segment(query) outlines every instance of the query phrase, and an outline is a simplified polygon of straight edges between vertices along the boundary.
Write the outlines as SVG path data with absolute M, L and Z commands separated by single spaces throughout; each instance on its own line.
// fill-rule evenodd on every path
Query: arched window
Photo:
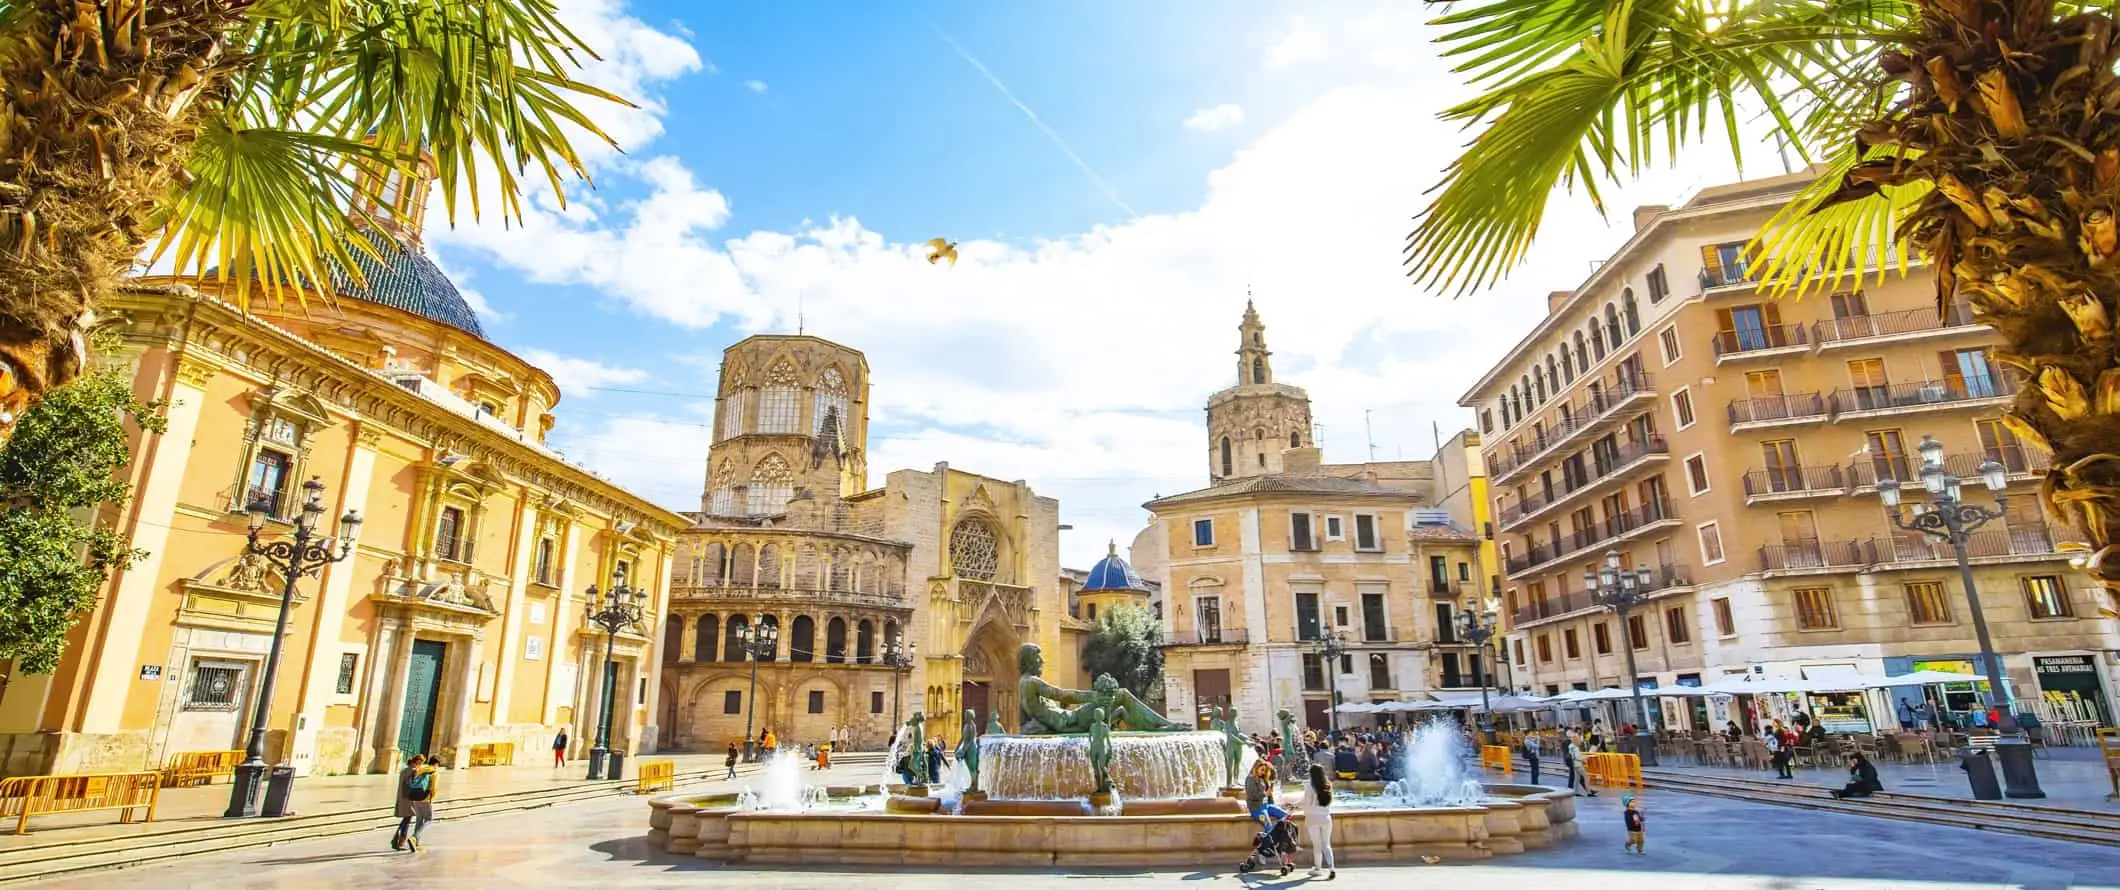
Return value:
M 1532 375 L 1524 375 L 1521 381 L 1521 386 L 1524 396 L 1526 406 L 1535 407 L 1538 403 L 1543 401 L 1543 395 L 1536 392 Z
M 773 635 L 777 641 L 781 639 L 778 617 L 771 614 L 760 615 L 759 623 L 761 632 L 769 628 L 773 631 Z M 774 651 L 759 660 L 767 662 L 774 662 L 779 660 L 780 656 L 781 643 L 776 641 Z
M 1593 317 L 1589 324 L 1590 339 L 1594 355 L 1597 360 L 1601 360 L 1605 357 L 1607 349 L 1603 334 L 1603 329 L 1597 318 Z
M 703 569 L 699 576 L 701 586 L 716 587 L 726 584 L 728 577 L 728 565 L 726 549 L 721 542 L 711 542 L 703 548 Z
M 1263 358 L 1254 358 L 1252 365 L 1252 375 L 1254 384 L 1262 384 L 1266 383 Z
M 748 624 L 747 616 L 739 614 L 729 616 L 726 623 L 723 641 L 722 662 L 743 662 L 746 658 L 743 637 Z
M 697 635 L 695 644 L 694 661 L 700 663 L 709 663 L 716 660 L 717 644 L 719 640 L 719 623 L 715 615 L 703 615 L 697 621 Z
M 753 547 L 747 543 L 740 543 L 731 548 L 731 558 L 732 564 L 731 585 L 741 587 L 752 587 L 755 582 L 755 557 Z
M 856 650 L 855 661 L 862 664 L 869 664 L 873 662 L 875 652 L 874 625 L 870 620 L 864 619 L 857 624 Z
M 954 574 L 958 577 L 984 581 L 995 581 L 999 563 L 999 542 L 991 525 L 977 517 L 967 517 L 956 524 L 951 533 L 949 554 Z
M 835 417 L 837 426 L 843 435 L 847 423 L 849 398 L 845 379 L 838 369 L 828 367 L 819 375 L 813 400 L 813 435 L 823 435 L 824 430 L 827 417 Z
M 829 571 L 828 590 L 837 591 L 849 591 L 849 573 L 851 566 L 851 556 L 846 550 L 834 550 L 829 555 Z
M 1252 336 L 1252 342 L 1254 346 L 1263 347 L 1263 334 L 1260 332 L 1254 332 Z
M 1573 333 L 1574 355 L 1577 366 L 1586 374 L 1589 370 L 1590 363 L 1585 344 L 1585 339 L 1582 332 L 1579 330 Z
M 1564 343 L 1559 351 L 1560 359 L 1560 366 L 1564 382 L 1570 382 L 1574 380 L 1576 371 L 1572 361 L 1572 355 Z
M 1635 295 L 1631 288 L 1623 289 L 1622 302 L 1627 336 L 1632 337 L 1639 333 L 1640 321 Z
M 1301 448 L 1300 432 L 1292 431 L 1289 435 L 1289 448 Z
M 789 643 L 789 661 L 794 662 L 811 662 L 814 656 L 814 640 L 815 632 L 814 621 L 809 615 L 796 616 L 792 623 L 792 631 Z
M 1533 388 L 1536 398 L 1538 404 L 1543 404 L 1547 398 L 1547 393 L 1543 376 L 1537 375 L 1533 375 Z
M 769 543 L 760 546 L 758 560 L 758 586 L 765 588 L 778 588 L 782 586 L 782 568 L 781 551 L 777 545 Z
M 884 640 L 887 645 L 894 641 L 899 641 L 901 638 L 899 628 L 895 621 L 886 621 L 884 627 Z
M 800 416 L 800 394 L 796 368 L 789 359 L 783 358 L 771 365 L 766 374 L 766 386 L 761 390 L 756 428 L 761 433 L 801 433 Z
M 1561 392 L 1560 379 L 1553 356 L 1549 353 L 1545 360 L 1545 368 L 1549 390 L 1557 395 Z
M 1225 436 L 1220 439 L 1220 457 L 1221 475 L 1229 477 L 1233 472 L 1232 442 Z
M 736 516 L 735 488 L 734 490 L 736 470 L 731 460 L 724 458 L 714 470 L 710 486 L 710 502 L 708 509 L 710 513 L 720 516 Z
M 834 617 L 827 623 L 826 640 L 826 662 L 834 664 L 846 663 L 846 624 L 843 618 Z
M 665 619 L 664 642 L 662 653 L 662 661 L 666 664 L 676 664 L 682 657 L 684 621 L 680 616 L 672 615 Z
M 763 516 L 778 515 L 784 512 L 788 500 L 792 497 L 794 476 L 787 463 L 777 454 L 769 454 L 754 467 L 746 501 L 746 516 Z
M 1610 349 L 1617 349 L 1621 346 L 1625 335 L 1621 328 L 1617 312 L 1613 304 L 1608 303 L 1604 310 L 1604 320 Z

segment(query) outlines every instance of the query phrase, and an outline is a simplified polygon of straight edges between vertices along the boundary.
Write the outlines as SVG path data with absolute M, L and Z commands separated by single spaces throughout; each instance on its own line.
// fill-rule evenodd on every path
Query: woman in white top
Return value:
M 1300 806 L 1313 854 L 1313 866 L 1310 872 L 1313 876 L 1323 869 L 1327 881 L 1336 878 L 1331 840 L 1332 832 L 1332 818 L 1329 808 L 1332 796 L 1332 789 L 1326 770 L 1313 762 L 1309 768 L 1308 781 L 1304 783 L 1304 791 Z

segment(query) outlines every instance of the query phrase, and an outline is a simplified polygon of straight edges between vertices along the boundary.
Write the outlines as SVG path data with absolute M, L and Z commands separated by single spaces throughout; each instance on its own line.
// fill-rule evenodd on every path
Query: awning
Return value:
M 1900 675 L 1868 679 L 1868 687 L 1873 688 L 1883 688 L 1945 684 L 1986 682 L 1986 678 L 1982 675 L 1949 671 L 1923 670 Z
M 1868 679 L 1852 666 L 1834 665 L 1802 668 L 1806 681 L 1812 684 L 1811 688 L 1801 691 L 1850 691 L 1868 688 Z

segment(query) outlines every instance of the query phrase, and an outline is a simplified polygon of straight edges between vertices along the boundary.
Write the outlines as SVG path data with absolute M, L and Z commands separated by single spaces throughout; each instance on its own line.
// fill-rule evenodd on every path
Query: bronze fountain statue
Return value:
M 1099 709 L 1106 713 L 1109 729 L 1154 732 L 1184 731 L 1188 729 L 1165 719 L 1106 674 L 1097 677 L 1091 690 L 1075 690 L 1056 686 L 1044 680 L 1042 651 L 1036 643 L 1025 643 L 1020 647 L 1018 656 L 1021 733 L 1025 735 L 1088 733 Z

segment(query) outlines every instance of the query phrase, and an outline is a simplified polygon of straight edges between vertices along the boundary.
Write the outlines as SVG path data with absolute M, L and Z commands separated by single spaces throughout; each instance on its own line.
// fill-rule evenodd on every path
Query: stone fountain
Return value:
M 651 838 L 671 852 L 728 862 L 780 864 L 950 864 L 968 866 L 1232 866 L 1247 854 L 1256 825 L 1244 814 L 1242 800 L 1221 796 L 1251 756 L 1230 714 L 1218 731 L 1189 731 L 1162 718 L 1105 675 L 1088 690 L 1064 689 L 1044 681 L 1038 647 L 1026 644 L 1019 654 L 1020 733 L 1006 734 L 997 723 L 958 748 L 958 778 L 937 778 L 938 793 L 922 782 L 877 794 L 842 796 L 843 789 L 803 789 L 798 771 L 778 778 L 775 763 L 756 793 L 739 798 L 677 795 L 651 801 Z M 1436 725 L 1416 731 L 1405 755 L 1405 779 L 1386 786 L 1343 785 L 1334 805 L 1335 855 L 1350 862 L 1482 857 L 1542 847 L 1575 834 L 1573 793 L 1529 785 L 1483 785 L 1466 770 L 1464 742 L 1455 728 Z M 917 743 L 924 716 L 909 719 L 906 738 Z

